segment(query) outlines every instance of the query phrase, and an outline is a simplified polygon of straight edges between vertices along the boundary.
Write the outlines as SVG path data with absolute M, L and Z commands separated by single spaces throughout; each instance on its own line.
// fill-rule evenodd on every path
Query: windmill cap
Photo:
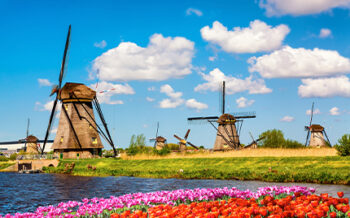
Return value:
M 318 131 L 322 132 L 324 129 L 325 128 L 318 124 L 313 124 L 310 126 L 310 130 L 313 131 Z
M 38 138 L 32 135 L 28 135 L 30 136 L 26 137 L 26 141 L 29 142 L 31 142 L 36 143 L 38 140 Z
M 79 99 L 83 99 L 92 100 L 95 98 L 96 94 L 96 92 L 87 86 L 81 83 L 66 83 L 62 89 L 61 88 L 59 99 L 62 100 L 66 100 L 78 98 Z M 74 93 L 73 97 L 72 94 L 72 93 Z
M 159 135 L 156 139 L 157 142 L 165 142 L 166 140 L 164 137 L 160 136 Z
M 234 116 L 230 114 L 225 114 L 221 115 L 217 121 L 219 124 L 229 123 L 230 122 L 234 123 L 236 120 Z

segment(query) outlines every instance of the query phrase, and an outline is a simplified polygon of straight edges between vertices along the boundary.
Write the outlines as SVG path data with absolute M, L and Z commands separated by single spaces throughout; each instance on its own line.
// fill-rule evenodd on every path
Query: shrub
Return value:
M 169 146 L 165 146 L 160 150 L 154 149 L 153 152 L 157 155 L 164 156 L 172 152 L 171 151 L 168 147 Z
M 172 143 L 168 143 L 167 145 L 170 150 L 179 150 L 180 148 L 179 144 Z
M 335 145 L 336 150 L 337 150 L 339 155 L 342 156 L 349 156 L 350 154 L 350 134 L 346 134 L 344 135 L 338 140 L 338 144 Z
M 259 137 L 264 137 L 260 142 L 259 140 L 258 145 L 259 147 L 270 148 L 300 148 L 304 147 L 304 145 L 297 141 L 288 139 L 285 139 L 284 136 L 283 132 L 281 130 L 273 129 L 271 130 L 269 130 L 262 133 Z
M 0 156 L 0 162 L 5 162 L 9 160 L 10 159 L 4 156 Z
M 10 155 L 9 159 L 12 160 L 16 160 L 17 156 L 17 153 L 14 153 Z

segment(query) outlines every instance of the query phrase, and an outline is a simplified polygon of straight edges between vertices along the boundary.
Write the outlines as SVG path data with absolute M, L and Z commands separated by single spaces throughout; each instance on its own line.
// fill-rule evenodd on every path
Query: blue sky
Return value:
M 147 138 L 155 137 L 156 123 L 160 121 L 160 135 L 165 136 L 169 142 L 177 142 L 173 134 L 184 135 L 187 129 L 191 128 L 189 139 L 192 143 L 212 148 L 215 138 L 215 130 L 209 125 L 189 125 L 186 117 L 219 115 L 219 80 L 226 78 L 228 89 L 226 112 L 256 111 L 257 118 L 245 121 L 242 128 L 241 141 L 246 144 L 251 141 L 249 131 L 256 137 L 262 132 L 274 128 L 281 129 L 287 137 L 304 143 L 306 135 L 304 127 L 310 121 L 306 112 L 314 101 L 319 112 L 314 117 L 314 122 L 324 126 L 333 145 L 344 134 L 349 133 L 350 61 L 350 1 L 326 1 L 312 0 L 310 6 L 299 0 L 285 2 L 281 0 L 249 1 L 244 0 L 230 1 L 39 1 L 13 1 L 1 0 L 0 5 L 0 94 L 2 101 L 0 109 L 0 141 L 15 140 L 25 137 L 27 117 L 31 119 L 30 132 L 40 138 L 44 136 L 48 122 L 51 85 L 57 83 L 68 24 L 72 24 L 72 34 L 68 65 L 64 82 L 81 82 L 100 90 L 116 89 L 98 97 L 102 103 L 102 109 L 117 145 L 127 148 L 132 134 L 145 134 Z

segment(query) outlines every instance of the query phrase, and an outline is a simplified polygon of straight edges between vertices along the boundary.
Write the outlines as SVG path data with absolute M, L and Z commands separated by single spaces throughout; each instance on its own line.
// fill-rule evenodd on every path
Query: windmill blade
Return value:
M 157 123 L 157 127 L 156 134 L 156 139 L 158 137 L 159 123 L 158 121 Z
M 257 142 L 264 139 L 266 137 L 264 136 L 262 137 L 261 137 L 255 141 Z
M 55 115 L 56 108 L 58 100 L 58 95 L 56 95 L 56 98 L 53 104 L 53 107 L 51 112 L 49 121 L 47 130 L 45 136 L 43 146 L 41 153 L 42 154 L 43 154 L 49 135 L 52 125 Z
M 175 134 L 174 133 L 174 137 L 178 139 L 180 141 L 184 140 L 183 139 L 179 137 Z
M 66 41 L 63 57 L 61 68 L 59 76 L 59 82 L 58 89 L 60 89 L 62 84 L 62 82 L 64 75 L 66 67 L 66 62 L 67 56 L 70 40 L 71 29 L 71 25 L 69 25 L 69 27 Z
M 184 138 L 186 141 L 188 137 L 190 132 L 190 129 L 188 129 L 184 137 Z
M 198 150 L 199 148 L 190 142 L 187 141 L 187 145 L 188 144 Z
M 219 96 L 220 94 L 219 101 L 219 108 L 221 113 L 224 114 L 225 112 L 225 81 L 223 81 L 221 87 L 220 86 L 220 91 Z
M 255 141 L 253 136 L 250 131 L 249 133 L 253 141 Z
M 313 115 L 314 105 L 314 101 L 312 104 L 311 115 L 309 127 L 311 127 L 312 123 Z
M 306 136 L 305 146 L 307 146 L 307 144 L 310 134 L 310 130 L 308 128 L 307 138 Z

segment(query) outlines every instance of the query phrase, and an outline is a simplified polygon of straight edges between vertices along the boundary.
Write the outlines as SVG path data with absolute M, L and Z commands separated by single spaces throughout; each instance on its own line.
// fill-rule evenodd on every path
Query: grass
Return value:
M 65 164 L 75 162 L 75 167 L 72 173 L 73 175 L 90 176 L 127 176 L 157 178 L 207 179 L 228 179 L 251 180 L 258 180 L 272 182 L 304 182 L 330 184 L 350 184 L 350 157 L 340 157 L 336 156 L 318 157 L 316 156 L 302 157 L 214 157 L 207 158 L 203 157 L 198 157 L 150 159 L 97 159 L 75 160 L 62 160 L 57 168 L 46 168 L 45 171 L 49 173 L 64 173 Z M 88 165 L 96 166 L 96 170 L 87 169 Z M 222 155 L 227 155 L 223 152 Z
M 245 149 L 237 151 L 219 152 L 213 152 L 205 151 L 190 153 L 172 153 L 166 156 L 158 156 L 150 154 L 140 154 L 133 156 L 127 156 L 125 153 L 121 155 L 122 159 L 131 160 L 153 159 L 186 158 L 212 158 L 235 157 L 272 157 L 270 156 L 277 157 L 316 157 L 333 156 L 337 156 L 337 151 L 333 148 L 310 148 L 296 149 L 274 148 L 260 148 L 258 149 Z
M 16 163 L 13 161 L 8 161 L 4 162 L 0 162 L 0 171 L 5 169 L 10 166 L 14 165 Z

